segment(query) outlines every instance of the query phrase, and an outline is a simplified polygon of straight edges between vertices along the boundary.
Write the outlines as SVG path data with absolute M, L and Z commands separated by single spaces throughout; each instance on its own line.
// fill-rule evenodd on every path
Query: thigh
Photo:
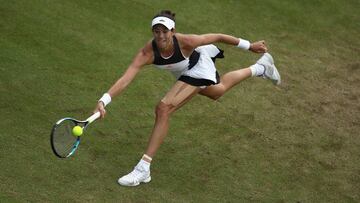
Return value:
M 201 89 L 198 87 L 187 84 L 181 81 L 177 81 L 174 85 L 165 96 L 161 101 L 162 102 L 175 108 L 176 109 L 180 107 L 184 104 L 200 91 Z
M 217 99 L 221 96 L 223 95 L 226 90 L 225 86 L 221 83 L 218 84 L 209 86 L 199 92 L 200 95 L 206 96 L 212 99 Z

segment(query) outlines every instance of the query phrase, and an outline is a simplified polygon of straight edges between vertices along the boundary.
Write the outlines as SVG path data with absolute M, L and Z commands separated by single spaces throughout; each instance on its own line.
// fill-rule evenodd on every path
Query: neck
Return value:
M 160 48 L 160 52 L 163 54 L 168 56 L 169 55 L 173 54 L 174 50 L 174 43 L 172 39 L 171 42 L 167 44 L 164 48 Z

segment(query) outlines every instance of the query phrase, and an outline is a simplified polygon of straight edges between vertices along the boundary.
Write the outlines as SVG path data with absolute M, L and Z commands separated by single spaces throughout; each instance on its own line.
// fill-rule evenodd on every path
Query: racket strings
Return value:
M 74 121 L 70 120 L 64 120 L 64 121 L 57 125 L 53 133 L 53 143 L 54 149 L 58 155 L 62 157 L 66 157 L 71 153 L 72 153 L 74 148 L 78 145 L 75 144 L 78 142 L 78 137 L 77 137 L 72 134 L 72 130 L 75 125 L 76 125 Z

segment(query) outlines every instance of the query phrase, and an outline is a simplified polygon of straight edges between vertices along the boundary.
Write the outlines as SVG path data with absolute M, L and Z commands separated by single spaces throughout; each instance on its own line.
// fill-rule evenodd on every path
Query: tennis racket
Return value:
M 72 131 L 75 126 L 80 126 L 83 130 L 84 131 L 88 125 L 100 117 L 100 112 L 96 112 L 91 116 L 87 119 L 83 121 L 80 121 L 73 118 L 63 118 L 56 122 L 52 129 L 50 138 L 51 146 L 52 149 L 55 155 L 60 158 L 67 158 L 74 154 L 78 147 L 80 143 L 80 136 L 77 136 L 73 135 Z

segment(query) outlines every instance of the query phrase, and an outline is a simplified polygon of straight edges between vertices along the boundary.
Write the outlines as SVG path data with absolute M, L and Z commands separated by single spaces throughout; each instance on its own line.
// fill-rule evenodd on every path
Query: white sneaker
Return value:
M 256 63 L 260 65 L 264 66 L 265 70 L 263 75 L 261 76 L 266 79 L 270 79 L 273 83 L 275 85 L 280 85 L 281 83 L 281 78 L 279 73 L 276 67 L 275 67 L 273 58 L 269 53 L 265 53 Z
M 118 183 L 123 186 L 136 186 L 140 184 L 141 182 L 146 183 L 150 182 L 151 180 L 150 171 L 151 170 L 147 171 L 142 168 L 138 166 L 136 166 L 133 171 L 126 175 L 118 179 Z

